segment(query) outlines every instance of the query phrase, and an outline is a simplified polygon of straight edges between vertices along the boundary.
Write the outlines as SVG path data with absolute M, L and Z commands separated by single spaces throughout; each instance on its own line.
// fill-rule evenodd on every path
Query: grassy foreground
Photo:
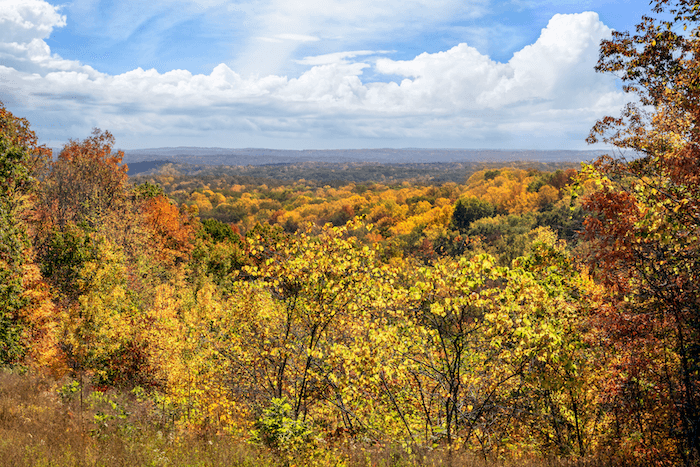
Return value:
M 82 403 L 76 386 L 34 375 L 0 370 L 0 458 L 4 467 L 37 466 L 67 467 L 82 466 L 261 466 L 365 466 L 369 467 L 412 466 L 516 466 L 531 467 L 596 466 L 604 463 L 587 461 L 573 462 L 519 459 L 508 462 L 499 460 L 486 460 L 473 453 L 455 452 L 439 449 L 422 452 L 408 452 L 404 449 L 384 446 L 361 446 L 350 440 L 340 440 L 335 445 L 325 444 L 295 455 L 279 453 L 241 438 L 204 433 L 189 433 L 164 420 L 151 403 L 140 401 L 132 394 L 128 395 L 85 391 Z

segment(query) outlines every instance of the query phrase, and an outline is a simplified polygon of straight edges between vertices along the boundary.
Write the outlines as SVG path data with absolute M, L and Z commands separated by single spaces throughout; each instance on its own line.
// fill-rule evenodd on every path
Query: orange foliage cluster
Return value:
M 195 229 L 195 224 L 190 213 L 186 208 L 180 209 L 163 195 L 159 195 L 142 201 L 140 208 L 144 224 L 152 236 L 154 253 L 162 260 L 167 260 L 176 258 L 185 259 L 192 249 Z

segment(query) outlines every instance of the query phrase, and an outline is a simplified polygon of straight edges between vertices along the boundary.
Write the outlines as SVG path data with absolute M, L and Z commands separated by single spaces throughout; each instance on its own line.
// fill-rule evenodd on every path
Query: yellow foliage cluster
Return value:
M 309 224 L 322 225 L 328 221 L 340 226 L 354 217 L 359 217 L 378 225 L 385 237 L 408 234 L 426 229 L 444 229 L 449 226 L 452 206 L 460 198 L 475 197 L 493 204 L 501 214 L 521 214 L 532 212 L 560 201 L 565 195 L 563 181 L 554 187 L 550 181 L 536 183 L 541 179 L 552 174 L 509 168 L 493 171 L 481 170 L 470 177 L 465 184 L 446 183 L 439 187 L 410 185 L 407 181 L 395 187 L 378 183 L 360 188 L 353 182 L 336 188 L 329 187 L 309 188 L 301 181 L 272 189 L 264 185 L 234 185 L 231 189 L 216 193 L 208 189 L 193 191 L 186 195 L 187 202 L 197 206 L 200 214 L 236 223 L 240 231 L 245 233 L 259 223 L 267 222 L 295 228 Z M 570 178 L 573 172 L 565 174 Z

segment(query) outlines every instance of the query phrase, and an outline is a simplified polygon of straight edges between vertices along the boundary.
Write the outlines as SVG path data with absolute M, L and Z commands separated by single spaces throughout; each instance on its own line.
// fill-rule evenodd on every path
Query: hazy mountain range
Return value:
M 536 161 L 541 162 L 577 162 L 591 160 L 606 152 L 598 150 L 522 150 L 458 149 L 356 149 L 334 150 L 286 150 L 249 148 L 241 149 L 186 147 L 167 147 L 161 148 L 126 150 L 124 160 L 134 171 L 139 166 L 135 164 L 157 161 L 161 163 L 167 162 L 192 164 L 236 166 L 282 164 L 293 164 L 303 162 L 347 163 L 352 162 L 401 163 L 478 162 Z

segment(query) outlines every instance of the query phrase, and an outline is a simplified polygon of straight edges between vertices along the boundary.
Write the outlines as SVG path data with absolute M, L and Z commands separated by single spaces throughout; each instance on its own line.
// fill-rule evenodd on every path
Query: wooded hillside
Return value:
M 655 11 L 668 21 L 644 17 L 635 34 L 617 32 L 601 45 L 600 71 L 617 72 L 641 105 L 629 105 L 619 118 L 605 117 L 592 129 L 590 141 L 607 141 L 616 151 L 580 168 L 548 171 L 518 167 L 483 168 L 458 183 L 420 180 L 323 183 L 296 178 L 265 181 L 238 174 L 187 176 L 168 165 L 155 174 L 131 179 L 110 133 L 96 129 L 87 139 L 70 141 L 53 161 L 26 122 L 0 106 L 0 362 L 10 370 L 43 379 L 60 406 L 80 421 L 55 427 L 81 431 L 75 454 L 78 463 L 102 466 L 99 448 L 106 439 L 142 446 L 150 425 L 173 439 L 237 440 L 253 443 L 284 465 L 367 465 L 348 452 L 393 448 L 395 464 L 385 459 L 373 465 L 424 465 L 445 452 L 449 463 L 469 453 L 489 461 L 542 462 L 553 459 L 580 465 L 697 465 L 700 460 L 700 304 L 699 279 L 700 174 L 698 146 L 698 10 L 695 1 L 654 1 Z M 12 455 L 53 458 L 46 446 L 24 438 Z M 21 405 L 5 405 L 0 421 L 28 417 Z M 138 457 L 151 465 L 167 465 L 167 461 Z M 623 150 L 639 156 L 626 161 Z

